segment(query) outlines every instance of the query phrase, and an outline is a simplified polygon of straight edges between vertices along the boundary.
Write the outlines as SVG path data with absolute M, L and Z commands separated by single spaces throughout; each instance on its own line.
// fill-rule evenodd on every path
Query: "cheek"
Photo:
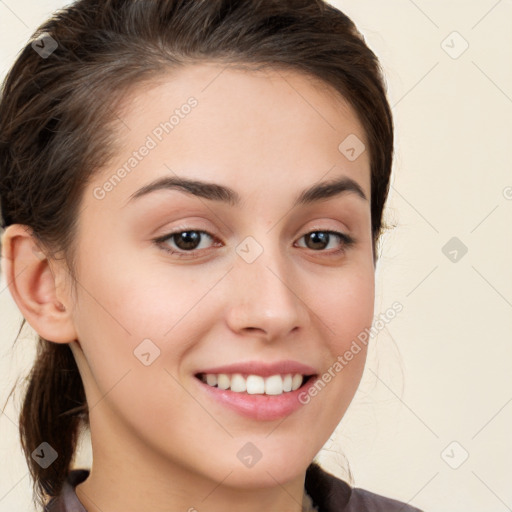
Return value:
M 374 296 L 375 290 L 373 269 L 372 271 L 354 272 L 348 271 L 336 281 L 324 287 L 323 292 L 318 292 L 317 311 L 329 328 L 327 331 L 331 352 L 338 354 L 345 350 L 358 335 L 371 325 L 374 313 Z
M 190 332 L 190 319 L 186 315 L 204 292 L 196 288 L 192 293 L 186 282 L 180 282 L 175 279 L 168 282 L 151 272 L 151 266 L 144 266 L 129 258 L 117 258 L 110 253 L 95 266 L 91 265 L 80 277 L 78 304 L 75 317 L 78 336 L 85 359 L 84 364 L 80 365 L 89 404 L 93 404 L 91 418 L 98 431 L 114 410 L 117 418 L 122 417 L 138 430 L 144 431 L 148 419 L 159 419 L 153 424 L 166 423 L 170 411 L 190 406 L 190 398 L 171 376 L 176 374 L 175 369 L 192 343 L 197 331 Z
M 158 410 L 158 405 L 177 398 L 166 394 L 174 383 L 167 370 L 175 376 L 181 363 L 197 342 L 207 335 L 217 315 L 210 300 L 204 300 L 205 296 L 219 279 L 218 275 L 201 272 L 201 278 L 191 279 L 194 271 L 177 267 L 172 271 L 162 272 L 162 266 L 141 263 L 126 253 L 117 255 L 110 250 L 101 260 L 84 267 L 79 277 L 80 283 L 75 322 L 78 335 L 86 361 L 83 367 L 91 402 L 95 403 L 115 385 L 117 397 L 119 406 L 123 408 L 124 396 L 129 400 L 126 405 L 130 411 L 129 398 L 149 391 L 155 403 L 150 399 L 144 401 L 145 417 Z M 93 261 L 92 254 L 84 254 L 84 258 L 89 257 Z
M 328 413 L 318 410 L 319 415 L 325 414 L 331 418 L 325 422 L 333 427 L 347 408 L 357 389 L 365 366 L 367 350 L 367 330 L 371 327 L 374 314 L 374 296 L 375 290 L 373 265 L 362 265 L 339 273 L 339 279 L 331 281 L 325 285 L 323 291 L 316 294 L 317 300 L 313 307 L 322 321 L 318 324 L 323 326 L 326 353 L 321 378 L 325 384 L 325 392 L 322 384 L 318 386 L 323 399 L 316 401 L 316 406 L 320 407 L 320 402 L 330 402 L 333 406 Z
M 178 265 L 162 273 L 162 264 L 143 264 L 131 251 L 120 251 L 116 254 L 113 250 L 106 252 L 83 252 L 84 261 L 94 262 L 85 267 L 79 279 L 83 285 L 80 289 L 80 315 L 77 319 L 79 339 L 88 340 L 91 358 L 90 365 L 108 366 L 109 361 L 115 361 L 117 366 L 132 366 L 137 360 L 134 353 L 145 340 L 152 340 L 155 346 L 147 342 L 145 346 L 158 355 L 168 368 L 175 366 L 202 336 L 206 336 L 213 325 L 222 321 L 222 305 L 214 297 L 232 298 L 232 292 L 223 295 L 220 291 L 226 283 L 218 284 L 223 272 L 212 270 L 206 271 L 199 266 Z M 354 258 L 353 262 L 330 273 L 304 273 L 295 288 L 300 296 L 305 297 L 312 325 L 319 331 L 315 335 L 325 340 L 319 349 L 329 361 L 344 353 L 361 332 L 371 325 L 374 305 L 374 270 L 371 258 Z
M 372 262 L 360 264 L 348 265 L 329 279 L 318 280 L 315 294 L 311 291 L 308 297 L 314 314 L 316 329 L 321 330 L 324 352 L 323 365 L 317 382 L 310 388 L 299 396 L 312 423 L 311 429 L 318 432 L 319 448 L 332 433 L 346 412 L 355 394 L 364 370 L 366 359 L 367 345 L 359 340 L 363 338 L 359 336 L 371 327 L 374 313 L 374 274 Z
M 95 259 L 90 255 L 84 254 L 85 259 L 89 256 L 91 262 L 79 277 L 84 284 L 79 302 L 83 313 L 81 320 L 85 326 L 99 332 L 110 333 L 116 339 L 122 338 L 126 339 L 130 338 L 133 344 L 145 338 L 162 338 L 185 318 L 188 312 L 200 299 L 209 285 L 209 278 L 198 283 L 188 279 L 189 274 L 178 268 L 171 272 L 162 272 L 162 267 L 129 255 L 128 251 L 118 254 L 110 250 L 101 260 Z M 94 325 L 89 325 L 91 318 L 94 318 Z

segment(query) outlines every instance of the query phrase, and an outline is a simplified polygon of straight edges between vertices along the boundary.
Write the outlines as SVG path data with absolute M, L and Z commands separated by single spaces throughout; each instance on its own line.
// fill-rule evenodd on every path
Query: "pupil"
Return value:
M 179 238 L 179 240 L 185 240 L 185 244 L 179 243 L 181 244 L 176 244 L 182 249 L 194 249 L 199 239 L 199 235 L 197 232 L 191 231 L 189 232 L 184 232 L 180 233 Z
M 309 240 L 314 242 L 313 243 L 313 247 L 311 248 L 324 248 L 325 244 L 327 244 L 329 240 L 329 234 L 327 233 L 319 232 L 315 232 L 309 235 Z

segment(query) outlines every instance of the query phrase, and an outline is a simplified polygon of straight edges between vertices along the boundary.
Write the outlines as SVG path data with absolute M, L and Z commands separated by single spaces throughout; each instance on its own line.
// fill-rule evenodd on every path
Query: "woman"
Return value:
M 314 459 L 344 415 L 358 387 L 366 358 L 366 344 L 360 342 L 351 359 L 343 358 L 373 321 L 374 274 L 393 153 L 393 125 L 379 63 L 349 18 L 323 1 L 79 0 L 45 23 L 20 55 L 7 77 L 0 106 L 0 139 L 3 270 L 16 305 L 41 338 L 20 417 L 21 440 L 34 483 L 35 501 L 47 511 L 225 511 L 236 505 L 238 511 L 324 511 L 417 510 L 404 503 L 355 488 L 321 469 Z M 94 467 L 80 470 L 71 466 L 81 428 L 90 428 Z

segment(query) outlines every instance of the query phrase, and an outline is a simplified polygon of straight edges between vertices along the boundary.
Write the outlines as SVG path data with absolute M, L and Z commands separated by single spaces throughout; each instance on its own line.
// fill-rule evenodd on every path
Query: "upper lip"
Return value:
M 233 374 L 237 373 L 241 374 L 256 375 L 266 377 L 279 374 L 283 375 L 290 374 L 315 375 L 318 372 L 312 367 L 292 360 L 284 360 L 271 363 L 266 363 L 258 361 L 249 361 L 214 367 L 203 369 L 198 372 L 200 374 Z

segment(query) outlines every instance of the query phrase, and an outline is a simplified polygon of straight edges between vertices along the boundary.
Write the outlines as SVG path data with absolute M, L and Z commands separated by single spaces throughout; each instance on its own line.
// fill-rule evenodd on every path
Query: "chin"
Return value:
M 291 443 L 287 446 L 280 445 L 276 446 L 264 439 L 250 441 L 236 441 L 236 451 L 227 448 L 212 475 L 212 466 L 205 468 L 215 481 L 224 481 L 225 485 L 236 488 L 251 489 L 270 487 L 289 482 L 304 474 L 317 452 L 314 448 L 310 440 Z M 209 456 L 208 460 L 216 460 Z
M 242 489 L 259 489 L 271 487 L 278 485 L 284 485 L 304 474 L 308 466 L 311 461 L 296 461 L 292 460 L 275 463 L 271 460 L 264 463 L 261 459 L 255 466 L 248 468 L 240 466 L 235 468 L 231 468 L 232 473 L 226 479 L 224 483 L 230 487 Z

